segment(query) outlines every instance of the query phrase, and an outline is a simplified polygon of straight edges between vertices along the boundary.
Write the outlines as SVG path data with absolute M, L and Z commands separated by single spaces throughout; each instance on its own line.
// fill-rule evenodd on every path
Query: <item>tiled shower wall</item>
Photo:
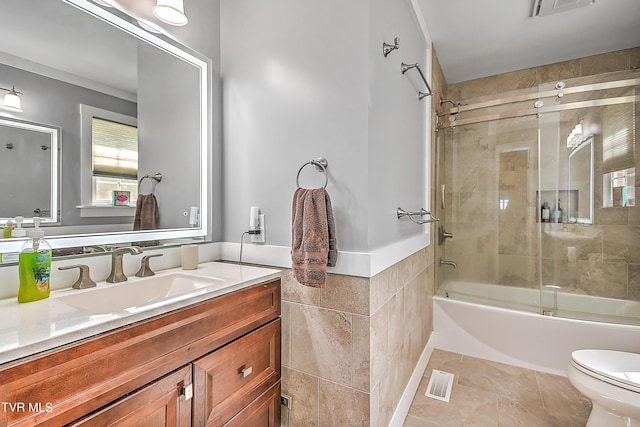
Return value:
M 387 426 L 432 331 L 433 253 L 430 248 L 425 248 L 369 279 L 360 277 L 330 274 L 325 289 L 303 287 L 293 278 L 289 269 L 285 271 L 282 284 L 282 317 L 283 321 L 282 354 L 283 375 L 282 392 L 293 397 L 289 426 Z
M 460 126 L 438 132 L 440 167 L 444 169 L 440 176 L 447 185 L 447 202 L 451 205 L 442 212 L 447 230 L 454 233 L 454 239 L 446 242 L 443 257 L 458 262 L 458 269 L 441 269 L 444 278 L 536 288 L 542 283 L 559 285 L 567 290 L 602 296 L 640 300 L 640 207 L 602 209 L 602 174 L 596 172 L 595 190 L 595 221 L 593 225 L 571 224 L 543 224 L 541 234 L 536 203 L 539 161 L 543 164 L 547 159 L 538 159 L 538 120 L 535 116 L 514 119 Z M 448 85 L 447 98 L 466 103 L 473 98 L 498 95 L 511 90 L 534 88 L 543 83 L 612 72 L 640 69 L 640 47 Z M 636 126 L 636 171 L 640 171 L 640 126 Z M 501 192 L 509 191 L 511 207 L 507 210 L 500 210 Z M 602 161 L 602 152 L 598 153 L 598 135 L 596 135 L 596 171 Z M 636 123 L 640 117 L 636 107 Z

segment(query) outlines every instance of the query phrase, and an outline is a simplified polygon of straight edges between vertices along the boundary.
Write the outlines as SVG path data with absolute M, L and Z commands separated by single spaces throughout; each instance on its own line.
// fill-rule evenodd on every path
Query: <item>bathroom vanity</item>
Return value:
M 8 334 L 6 326 L 0 327 L 0 337 L 15 338 L 16 346 L 0 353 L 18 355 L 25 349 L 40 349 L 37 353 L 10 360 L 0 365 L 0 426 L 60 425 L 87 426 L 123 425 L 274 426 L 279 424 L 281 363 L 280 274 L 275 270 L 218 263 L 206 263 L 189 275 L 179 270 L 162 272 L 156 277 L 137 280 L 141 290 L 154 283 L 182 283 L 183 292 L 176 296 L 169 291 L 165 300 L 147 302 L 103 314 L 83 302 L 95 297 L 109 306 L 108 290 L 130 289 L 135 293 L 137 277 L 125 284 L 107 285 L 84 291 L 69 290 L 62 291 L 35 307 L 35 303 L 19 305 L 16 310 L 41 308 L 48 311 L 50 330 L 64 329 L 64 317 L 80 324 L 64 333 L 39 336 L 33 331 L 17 331 L 17 335 Z M 203 285 L 185 291 L 184 282 L 192 280 Z M 72 291 L 88 298 L 64 299 L 72 295 Z M 10 311 L 8 306 L 0 305 L 0 316 Z M 20 336 L 26 344 L 20 346 Z

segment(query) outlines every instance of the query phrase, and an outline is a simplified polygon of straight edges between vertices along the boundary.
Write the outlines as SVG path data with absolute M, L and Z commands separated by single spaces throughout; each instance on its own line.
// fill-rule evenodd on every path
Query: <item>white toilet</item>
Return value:
M 640 427 L 640 354 L 616 351 L 586 349 L 572 352 L 571 358 L 567 371 L 568 379 L 578 390 L 592 401 L 593 407 L 586 426 L 591 427 Z

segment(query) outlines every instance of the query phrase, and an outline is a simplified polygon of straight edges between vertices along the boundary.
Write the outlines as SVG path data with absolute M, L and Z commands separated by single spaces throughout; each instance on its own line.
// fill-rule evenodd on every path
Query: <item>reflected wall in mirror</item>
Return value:
M 6 221 L 17 216 L 25 217 L 25 223 L 32 222 L 32 217 L 36 216 L 41 217 L 43 223 L 58 223 L 58 180 L 59 172 L 58 157 L 60 133 L 58 128 L 22 121 L 4 118 L 0 118 L 0 174 L 3 180 L 2 201 L 0 205 L 0 224 L 4 225 Z
M 115 9 L 103 9 L 92 2 L 81 0 L 5 0 L 2 7 L 4 15 L 13 17 L 0 28 L 0 87 L 15 85 L 21 93 L 22 112 L 0 111 L 0 115 L 26 122 L 43 123 L 42 127 L 57 129 L 64 142 L 59 152 L 60 172 L 58 180 L 49 178 L 52 187 L 59 182 L 55 192 L 38 199 L 38 206 L 26 197 L 31 191 L 21 191 L 11 203 L 4 203 L 0 217 L 8 218 L 20 215 L 30 218 L 34 213 L 25 213 L 25 208 L 52 212 L 45 231 L 54 248 L 102 244 L 122 244 L 135 241 L 207 236 L 209 219 L 207 181 L 210 139 L 208 113 L 209 59 L 171 40 L 150 34 L 131 23 L 131 19 Z M 91 124 L 87 133 L 86 123 L 95 118 L 124 123 L 121 117 L 130 117 L 136 120 L 138 140 L 138 160 L 135 183 L 145 176 L 160 172 L 163 178 L 154 191 L 160 218 L 152 230 L 134 231 L 135 206 L 113 207 L 110 202 L 97 203 L 92 196 L 96 189 L 96 177 L 105 176 L 93 168 Z M 50 178 L 58 168 L 52 166 L 51 149 L 41 158 L 34 157 L 31 164 L 19 162 L 14 165 L 25 173 L 33 174 L 32 170 L 49 170 Z M 18 251 L 22 243 L 12 239 L 0 239 L 0 252 Z M 0 170 L 2 182 L 13 182 L 21 176 L 3 166 Z M 190 220 L 194 208 L 201 215 L 196 222 Z M 139 190 L 144 194 L 152 189 L 143 183 Z M 118 155 L 113 155 L 113 163 L 121 161 Z M 6 150 L 2 144 L 3 158 Z
M 569 196 L 568 208 L 569 222 L 575 222 L 589 224 L 593 224 L 594 198 L 594 139 L 593 136 L 575 147 L 569 156 L 569 187 L 568 198 Z

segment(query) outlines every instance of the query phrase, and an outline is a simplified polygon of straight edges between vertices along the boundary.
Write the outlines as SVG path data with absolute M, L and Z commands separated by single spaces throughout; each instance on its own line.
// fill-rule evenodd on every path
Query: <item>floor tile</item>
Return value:
M 441 426 L 452 427 L 464 426 L 493 427 L 498 426 L 497 409 L 497 394 L 473 389 L 460 385 L 454 385 L 451 395 L 450 402 L 446 402 L 424 396 L 428 383 L 429 377 L 423 377 L 416 396 L 410 408 L 409 414 L 415 417 Z

